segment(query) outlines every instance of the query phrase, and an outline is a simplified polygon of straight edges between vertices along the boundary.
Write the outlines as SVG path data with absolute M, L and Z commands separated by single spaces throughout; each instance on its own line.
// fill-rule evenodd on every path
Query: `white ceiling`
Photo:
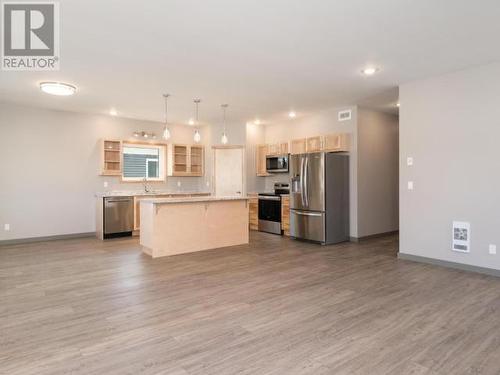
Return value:
M 327 107 L 354 104 L 380 93 L 385 93 L 402 83 L 500 59 L 498 40 L 500 33 L 500 2 L 496 0 L 329 0 L 178 0 L 174 1 L 156 0 L 62 0 L 61 5 L 61 70 L 57 72 L 0 72 L 0 100 L 51 108 L 94 113 L 106 113 L 114 106 L 122 116 L 155 120 L 163 120 L 163 100 L 161 94 L 165 92 L 172 94 L 170 105 L 172 121 L 183 122 L 193 115 L 192 98 L 201 97 L 200 120 L 208 122 L 221 120 L 220 103 L 229 103 L 228 118 L 233 121 L 246 121 L 255 118 L 279 120 L 292 108 L 301 114 Z M 53 97 L 40 93 L 36 85 L 43 80 L 57 80 L 76 84 L 80 91 L 73 97 Z M 361 76 L 360 71 L 368 63 L 380 67 L 380 73 L 370 78 Z M 389 98 L 387 105 L 393 105 L 395 98 Z

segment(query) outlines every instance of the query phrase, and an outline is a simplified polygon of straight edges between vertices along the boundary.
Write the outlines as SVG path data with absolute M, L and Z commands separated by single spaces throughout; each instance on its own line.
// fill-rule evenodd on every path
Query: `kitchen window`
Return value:
M 123 170 L 122 179 L 125 181 L 144 181 L 145 179 L 148 181 L 165 181 L 165 161 L 166 151 L 164 145 L 151 145 L 123 144 Z

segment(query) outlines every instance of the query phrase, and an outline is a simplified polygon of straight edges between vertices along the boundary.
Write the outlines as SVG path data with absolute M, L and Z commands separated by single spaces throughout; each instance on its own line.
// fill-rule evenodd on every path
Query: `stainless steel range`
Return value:
M 289 194 L 289 183 L 274 183 L 274 192 L 270 193 L 260 193 L 258 196 L 258 227 L 259 231 L 277 234 L 282 234 L 281 225 L 281 195 L 285 194 Z

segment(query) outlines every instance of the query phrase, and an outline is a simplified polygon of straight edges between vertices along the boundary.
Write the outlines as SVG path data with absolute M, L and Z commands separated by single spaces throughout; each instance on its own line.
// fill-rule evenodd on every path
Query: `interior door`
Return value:
M 240 196 L 244 194 L 243 175 L 244 177 L 244 166 L 243 162 L 244 158 L 244 148 L 214 148 L 214 174 L 215 196 Z

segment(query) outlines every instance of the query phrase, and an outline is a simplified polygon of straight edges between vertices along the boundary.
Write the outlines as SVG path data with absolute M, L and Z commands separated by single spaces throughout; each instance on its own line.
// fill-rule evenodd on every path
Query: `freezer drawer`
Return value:
M 302 239 L 320 242 L 324 243 L 326 241 L 325 230 L 325 212 L 297 210 L 290 210 L 290 236 L 298 239 Z
M 104 199 L 104 236 L 109 238 L 113 235 L 120 234 L 129 234 L 133 231 L 134 213 L 134 208 L 133 197 L 108 197 Z

